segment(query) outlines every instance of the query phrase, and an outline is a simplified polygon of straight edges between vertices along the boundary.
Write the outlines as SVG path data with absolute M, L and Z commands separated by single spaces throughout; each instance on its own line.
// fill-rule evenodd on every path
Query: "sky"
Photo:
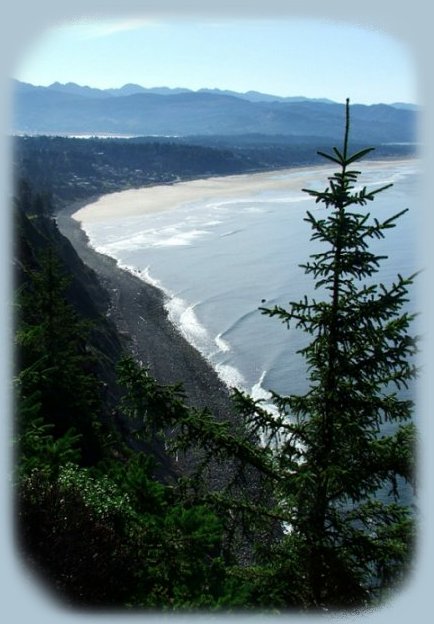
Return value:
M 53 27 L 43 33 L 26 48 L 12 76 L 16 79 L 36 85 L 46 86 L 54 82 L 69 82 L 101 88 L 116 88 L 130 82 L 146 87 L 220 88 L 243 92 L 254 90 L 275 95 L 326 98 L 340 102 L 349 97 L 353 103 L 418 102 L 416 78 L 411 53 L 404 43 L 381 31 L 359 27 L 351 24 L 301 19 L 242 19 L 189 21 L 184 19 L 130 19 L 78 21 Z

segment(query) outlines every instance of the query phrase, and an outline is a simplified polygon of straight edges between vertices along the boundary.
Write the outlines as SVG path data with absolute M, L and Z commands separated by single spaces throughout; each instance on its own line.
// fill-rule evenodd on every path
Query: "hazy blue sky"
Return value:
M 308 20 L 211 20 L 205 21 L 128 19 L 111 21 L 81 22 L 56 27 L 45 32 L 25 53 L 13 77 L 38 85 L 47 85 L 53 82 L 72 82 L 101 88 L 119 87 L 126 83 L 136 83 L 146 87 L 164 86 L 197 89 L 204 87 L 241 91 L 254 90 L 285 96 L 327 97 L 336 101 L 344 101 L 347 96 L 355 103 L 394 102 L 398 101 L 417 102 L 417 84 L 411 54 L 401 41 L 381 32 L 338 23 Z

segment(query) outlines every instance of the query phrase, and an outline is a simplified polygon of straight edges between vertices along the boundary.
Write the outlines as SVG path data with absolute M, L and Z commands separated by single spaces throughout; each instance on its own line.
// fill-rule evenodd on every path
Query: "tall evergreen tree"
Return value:
M 325 216 L 316 217 L 308 211 L 306 219 L 312 229 L 311 240 L 320 242 L 322 246 L 303 267 L 326 298 L 322 302 L 315 299 L 291 302 L 288 309 L 277 306 L 262 312 L 301 329 L 314 338 L 301 352 L 307 363 L 309 388 L 305 395 L 273 396 L 281 418 L 270 418 L 246 397 L 238 396 L 250 423 L 270 440 L 279 440 L 273 451 L 276 474 L 276 496 L 289 530 L 288 541 L 305 571 L 306 603 L 314 606 L 361 604 L 402 576 L 411 552 L 412 519 L 409 508 L 399 504 L 398 476 L 411 481 L 412 474 L 414 430 L 411 420 L 412 402 L 399 393 L 415 376 L 416 339 L 407 334 L 412 315 L 403 310 L 413 278 L 398 277 L 393 284 L 386 286 L 373 280 L 383 258 L 370 249 L 371 240 L 383 238 L 386 230 L 393 228 L 403 211 L 381 222 L 362 209 L 390 185 L 371 191 L 355 188 L 360 173 L 351 166 L 372 150 L 368 149 L 349 154 L 349 104 L 347 100 L 343 149 L 319 154 L 339 167 L 324 191 L 304 190 L 327 209 Z M 388 483 L 394 496 L 385 500 L 377 495 Z M 393 434 L 386 435 L 384 423 L 396 423 Z
M 84 457 L 87 461 L 99 452 L 98 436 L 100 408 L 99 383 L 94 372 L 94 358 L 86 346 L 90 325 L 78 315 L 65 298 L 65 292 L 69 281 L 63 272 L 53 249 L 49 247 L 39 260 L 39 269 L 27 271 L 18 301 L 18 324 L 16 336 L 20 386 L 20 396 L 23 401 L 37 391 L 40 412 L 46 424 L 52 425 L 55 436 L 63 436 L 72 426 L 83 435 L 81 443 Z M 18 410 L 22 407 L 19 401 Z
M 360 172 L 351 166 L 370 152 L 371 147 L 351 154 L 349 150 L 350 113 L 347 100 L 343 148 L 319 154 L 339 167 L 324 191 L 304 190 L 325 208 L 318 218 L 308 211 L 306 219 L 312 229 L 311 239 L 322 246 L 303 267 L 307 275 L 312 276 L 324 300 L 306 298 L 283 307 L 263 308 L 263 312 L 303 331 L 313 339 L 300 353 L 306 359 L 309 388 L 304 395 L 272 395 L 277 414 L 268 412 L 261 403 L 236 390 L 234 398 L 250 432 L 247 438 L 234 440 L 232 433 L 197 416 L 193 426 L 186 423 L 187 435 L 183 438 L 204 445 L 215 454 L 217 448 L 253 464 L 270 484 L 265 504 L 218 498 L 223 508 L 242 508 L 253 524 L 261 517 L 280 522 L 284 530 L 284 536 L 265 552 L 258 550 L 260 567 L 253 571 L 252 601 L 257 604 L 279 607 L 362 606 L 380 598 L 405 575 L 412 554 L 413 520 L 411 509 L 400 501 L 400 478 L 413 483 L 415 429 L 411 421 L 413 404 L 402 392 L 416 376 L 415 358 L 418 341 L 407 333 L 414 315 L 404 310 L 413 277 L 398 276 L 389 286 L 374 281 L 383 257 L 372 250 L 371 241 L 384 238 L 386 231 L 395 226 L 403 211 L 381 222 L 365 210 L 365 206 L 391 185 L 370 191 L 356 188 Z M 255 436 L 264 446 L 252 447 Z

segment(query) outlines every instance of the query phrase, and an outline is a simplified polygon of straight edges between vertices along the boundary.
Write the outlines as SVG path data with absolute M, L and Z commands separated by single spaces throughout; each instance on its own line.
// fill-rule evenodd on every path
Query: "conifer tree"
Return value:
M 290 302 L 289 307 L 262 308 L 263 313 L 294 326 L 313 338 L 300 352 L 306 361 L 309 387 L 305 395 L 271 393 L 278 414 L 269 412 L 262 403 L 235 389 L 234 400 L 247 429 L 233 432 L 227 423 L 216 423 L 208 413 L 195 413 L 194 418 L 160 413 L 165 426 L 177 426 L 180 435 L 178 448 L 201 445 L 219 462 L 236 456 L 244 466 L 252 466 L 263 475 L 263 501 L 254 501 L 238 489 L 236 497 L 229 492 L 204 492 L 205 501 L 226 518 L 240 512 L 252 531 L 264 530 L 264 518 L 283 529 L 265 549 L 258 544 L 257 565 L 239 572 L 239 582 L 246 588 L 246 605 L 276 608 L 364 607 L 385 597 L 387 591 L 405 577 L 412 555 L 414 517 L 409 506 L 400 501 L 400 481 L 414 482 L 414 453 L 415 431 L 412 421 L 413 402 L 402 393 L 416 376 L 417 339 L 407 333 L 414 316 L 404 309 L 414 277 L 398 277 L 389 286 L 375 281 L 383 257 L 372 251 L 371 241 L 383 238 L 406 210 L 380 221 L 364 208 L 391 185 L 372 190 L 357 187 L 360 172 L 351 166 L 372 151 L 372 147 L 351 154 L 349 150 L 350 113 L 347 100 L 343 147 L 320 155 L 338 167 L 324 191 L 306 190 L 324 209 L 317 218 L 309 211 L 306 218 L 312 229 L 311 240 L 320 242 L 322 248 L 302 266 L 323 298 Z
M 370 250 L 370 241 L 384 237 L 385 231 L 393 227 L 404 211 L 380 222 L 363 208 L 390 185 L 371 191 L 356 186 L 360 172 L 351 166 L 370 152 L 371 147 L 353 154 L 349 152 L 350 114 L 347 100 L 343 148 L 321 156 L 337 165 L 339 171 L 329 178 L 329 185 L 323 192 L 303 189 L 326 208 L 325 216 L 316 217 L 308 211 L 306 219 L 312 229 L 311 240 L 321 242 L 321 248 L 303 267 L 325 298 L 291 302 L 288 309 L 277 306 L 271 309 L 263 308 L 264 313 L 302 330 L 313 338 L 300 352 L 307 362 L 309 388 L 305 395 L 272 396 L 279 410 L 279 418 L 272 418 L 249 398 L 237 392 L 237 399 L 250 425 L 271 443 L 275 441 L 273 456 L 276 475 L 276 501 L 289 532 L 283 552 L 291 551 L 303 573 L 303 601 L 310 606 L 364 604 L 402 576 L 411 553 L 412 518 L 409 508 L 399 504 L 398 476 L 412 480 L 414 428 L 410 423 L 413 403 L 399 393 L 415 376 L 416 339 L 407 334 L 412 315 L 403 310 L 413 278 L 398 276 L 390 286 L 375 282 L 375 277 L 383 257 Z M 396 423 L 393 434 L 386 435 L 384 423 Z M 385 486 L 391 491 L 389 499 L 378 495 Z
M 86 347 L 90 324 L 80 317 L 66 299 L 65 292 L 69 282 L 53 250 L 50 246 L 39 260 L 39 269 L 28 271 L 18 299 L 18 323 L 16 335 L 20 388 L 19 396 L 24 401 L 36 391 L 38 395 L 39 410 L 44 422 L 52 427 L 54 436 L 63 436 L 72 426 L 83 435 L 81 444 L 84 455 L 89 458 L 100 451 L 97 433 L 99 427 L 98 419 L 100 406 L 99 387 L 93 368 L 94 360 Z M 17 409 L 21 410 L 20 400 Z

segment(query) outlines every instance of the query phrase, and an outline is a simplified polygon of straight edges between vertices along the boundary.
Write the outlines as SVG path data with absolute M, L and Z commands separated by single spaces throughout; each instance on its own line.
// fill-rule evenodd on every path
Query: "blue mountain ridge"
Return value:
M 282 97 L 251 91 L 244 93 L 215 89 L 202 89 L 194 91 L 188 89 L 163 87 L 147 88 L 134 84 L 127 84 L 118 89 L 98 89 L 73 83 L 63 84 L 56 82 L 47 87 L 14 81 L 13 133 L 58 134 L 92 134 L 188 136 L 193 135 L 237 135 L 255 133 L 286 136 L 340 136 L 341 132 L 343 104 L 324 99 L 311 99 L 300 96 Z M 352 104 L 352 134 L 353 138 L 377 143 L 390 142 L 415 142 L 417 107 L 411 104 L 398 103 L 393 105 L 377 104 L 368 106 Z

